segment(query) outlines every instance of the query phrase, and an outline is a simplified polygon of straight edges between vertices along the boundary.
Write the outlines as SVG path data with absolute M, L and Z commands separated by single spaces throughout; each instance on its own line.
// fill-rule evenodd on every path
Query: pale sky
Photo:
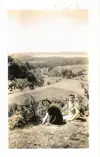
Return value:
M 88 11 L 86 10 L 63 10 L 57 11 L 59 10 L 53 11 L 28 11 L 21 10 L 23 11 L 9 11 L 8 14 L 8 32 L 9 30 L 8 39 L 9 37 L 8 44 L 8 51 L 9 53 L 22 52 L 57 52 L 61 51 L 86 52 L 88 51 Z

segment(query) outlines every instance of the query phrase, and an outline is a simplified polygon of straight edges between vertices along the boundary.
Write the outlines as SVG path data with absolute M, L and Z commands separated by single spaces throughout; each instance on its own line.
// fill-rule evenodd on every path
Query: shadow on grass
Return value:
M 76 119 L 82 122 L 86 122 L 86 119 L 81 117 L 79 118 Z

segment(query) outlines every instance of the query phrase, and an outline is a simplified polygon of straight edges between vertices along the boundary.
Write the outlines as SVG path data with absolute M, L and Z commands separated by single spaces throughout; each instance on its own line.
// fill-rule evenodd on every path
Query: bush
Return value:
M 48 85 L 50 85 L 52 83 L 48 81 L 47 84 Z
M 81 82 L 81 87 L 82 87 L 84 91 L 84 95 L 88 100 L 89 98 L 89 92 L 88 89 L 89 91 L 88 87 L 89 89 L 88 84 Z
M 61 72 L 63 77 L 66 77 L 67 72 L 68 74 L 68 69 L 62 69 L 62 71 Z
M 59 77 L 63 74 L 61 74 L 61 69 L 57 67 L 55 67 L 51 70 L 50 71 L 48 74 L 48 76 L 53 77 Z
M 13 90 L 14 89 L 18 89 L 22 91 L 22 90 L 28 86 L 28 82 L 27 79 L 15 79 L 8 84 L 8 89 Z
M 35 122 L 36 118 L 36 112 L 35 112 L 37 108 L 37 102 L 36 102 L 34 97 L 32 95 L 28 94 L 26 96 L 25 94 L 25 99 L 24 104 L 22 108 L 22 115 L 24 118 L 26 122 L 26 123 L 30 121 L 31 121 Z
M 79 104 L 80 116 L 84 116 L 85 115 L 85 111 L 84 98 L 82 96 L 78 95 L 77 94 L 76 99 L 77 103 Z
M 77 77 L 77 74 L 76 73 L 72 73 L 72 77 Z
M 81 115 L 87 115 L 85 114 L 89 115 L 89 96 L 88 89 L 88 85 L 82 82 L 81 81 L 81 86 L 84 90 L 84 97 L 79 96 L 78 94 L 77 99 L 77 100 L 80 106 L 80 111 Z
M 44 78 L 43 77 L 39 77 L 38 80 L 38 86 L 40 87 L 44 85 Z
M 77 76 L 79 76 L 83 75 L 83 71 L 82 70 L 77 72 Z
M 11 92 L 13 89 L 17 89 L 17 83 L 15 78 L 13 81 L 9 81 L 8 84 L 8 88 Z
M 89 94 L 88 87 L 89 89 L 88 84 L 81 82 L 81 85 L 84 90 L 84 104 L 87 116 L 88 114 L 89 116 Z
M 14 103 L 13 105 L 9 105 L 8 110 L 8 117 L 10 117 L 16 112 L 18 104 Z
M 12 130 L 16 128 L 23 127 L 25 122 L 24 119 L 21 114 L 17 113 L 15 114 L 11 117 L 9 119 L 9 129 Z
M 28 82 L 29 89 L 31 90 L 35 88 L 35 87 L 34 83 L 30 82 Z
M 59 82 L 59 79 L 58 79 L 54 82 Z
M 25 96 L 25 100 L 23 104 L 22 105 L 14 104 L 11 106 L 10 105 L 8 113 L 9 119 L 9 124 L 11 129 L 13 129 L 17 127 L 21 127 L 26 125 L 27 124 L 31 123 L 35 125 L 39 124 L 40 122 L 41 124 L 41 113 L 40 115 L 37 113 L 41 112 L 39 111 L 40 109 L 38 105 L 39 104 L 32 95 L 28 94 L 26 95 Z
M 33 86 L 35 85 L 40 87 L 43 86 L 44 82 L 44 78 L 42 74 L 41 75 L 41 70 L 40 69 L 36 69 L 35 71 L 32 70 L 30 71 L 31 75 L 32 77 L 32 75 L 35 76 L 36 79 L 34 83 L 33 79 L 34 80 L 31 76 L 32 79 L 27 81 L 32 82 Z
M 72 70 L 68 69 L 62 69 L 61 74 L 62 72 L 62 77 L 70 79 L 73 75 L 73 74 Z
M 16 79 L 17 81 L 17 88 L 21 90 L 21 91 L 28 86 L 28 82 L 27 79 Z
M 71 78 L 71 76 L 68 72 L 68 74 L 66 74 L 66 78 L 69 79 Z

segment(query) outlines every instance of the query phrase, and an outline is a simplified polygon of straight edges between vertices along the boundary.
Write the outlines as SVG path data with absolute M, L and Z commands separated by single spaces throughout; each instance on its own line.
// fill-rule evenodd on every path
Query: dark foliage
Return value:
M 34 89 L 34 86 L 41 86 L 45 83 L 44 82 L 43 76 L 42 78 L 39 71 L 36 72 L 33 66 L 27 62 L 23 62 L 13 58 L 14 57 L 8 56 L 8 80 L 12 81 L 14 83 L 10 83 L 9 89 L 10 87 L 12 91 L 14 85 L 15 88 L 16 81 L 15 80 L 19 79 L 23 79 L 23 82 L 22 80 L 17 83 L 19 85 L 16 85 L 16 88 L 23 90 L 25 88 L 25 84 L 24 82 L 26 81 L 24 81 L 26 78 L 28 83 L 26 83 L 27 85 L 27 87 L 28 85 L 30 89 Z

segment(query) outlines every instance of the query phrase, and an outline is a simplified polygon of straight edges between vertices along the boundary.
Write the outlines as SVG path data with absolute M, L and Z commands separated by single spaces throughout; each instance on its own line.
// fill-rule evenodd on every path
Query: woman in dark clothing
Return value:
M 61 112 L 59 108 L 60 107 L 58 107 L 55 105 L 50 105 L 52 103 L 50 101 L 46 99 L 47 100 L 43 100 L 42 103 L 44 106 L 44 102 L 47 101 L 49 103 L 49 106 L 45 116 L 43 119 L 42 124 L 46 124 L 45 123 L 49 124 L 49 123 L 58 125 L 62 123 L 63 121 L 63 117 Z

